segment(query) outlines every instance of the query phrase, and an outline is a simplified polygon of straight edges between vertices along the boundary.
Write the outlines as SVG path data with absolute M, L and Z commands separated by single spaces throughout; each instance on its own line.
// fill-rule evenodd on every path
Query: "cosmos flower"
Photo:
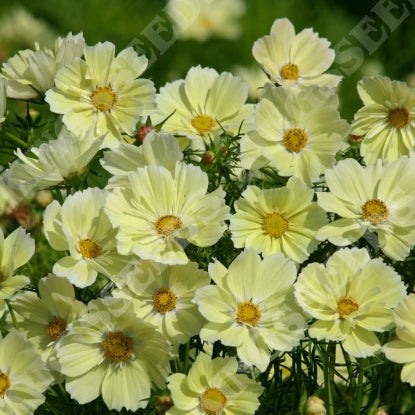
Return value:
M 77 59 L 59 71 L 55 77 L 55 87 L 47 91 L 45 99 L 50 106 L 51 111 L 63 115 L 62 119 L 66 127 L 76 136 L 83 136 L 93 125 L 95 136 L 106 135 L 102 147 L 116 147 L 123 140 L 122 134 L 133 135 L 140 117 L 147 117 L 155 108 L 155 89 L 152 81 L 144 79 L 136 79 L 146 69 L 148 61 L 144 55 L 138 56 L 132 47 L 123 50 L 115 58 L 115 45 L 109 42 L 103 42 L 91 47 L 85 47 L 84 52 L 85 60 Z
M 413 177 L 415 177 L 415 160 L 406 157 L 402 157 L 396 161 L 383 164 L 379 159 L 376 164 L 363 167 L 354 159 L 341 160 L 334 168 L 326 171 L 325 176 L 329 192 L 317 192 L 318 204 L 328 212 L 334 212 L 340 217 L 317 231 L 316 238 L 320 240 L 328 239 L 332 243 L 338 246 L 347 246 L 361 238 L 368 231 L 377 235 L 377 240 L 373 245 L 379 244 L 380 249 L 389 257 L 396 260 L 403 260 L 415 244 L 415 196 L 413 192 Z
M 334 61 L 335 55 L 334 50 L 329 48 L 330 43 L 326 38 L 321 38 L 310 28 L 305 29 L 296 35 L 294 26 L 287 18 L 276 19 L 272 25 L 270 34 L 259 39 L 254 43 L 252 51 L 254 57 L 264 70 L 269 76 L 272 82 L 285 86 L 295 87 L 297 91 L 303 86 L 315 85 L 320 86 L 326 86 L 332 88 L 337 86 L 342 78 L 339 76 L 325 73 Z
M 108 408 L 120 411 L 124 407 L 128 410 L 135 411 L 140 408 L 146 407 L 151 394 L 151 388 L 153 384 L 159 388 L 163 388 L 169 372 L 170 349 L 166 340 L 155 328 L 135 315 L 132 304 L 124 299 L 106 298 L 89 301 L 88 308 L 89 312 L 74 322 L 68 332 L 57 345 L 57 353 L 62 372 L 66 377 L 66 390 L 81 404 L 89 402 L 101 395 Z
M 309 335 L 320 340 L 341 341 L 344 349 L 352 356 L 357 357 L 371 356 L 380 351 L 381 345 L 375 333 L 390 330 L 393 326 L 392 310 L 403 300 L 406 294 L 405 286 L 400 277 L 393 269 L 385 264 L 379 258 L 371 259 L 366 249 L 348 248 L 335 252 L 327 261 L 326 265 L 318 263 L 312 263 L 303 268 L 295 285 L 295 296 L 299 305 L 316 320 L 309 326 Z
M 314 194 L 313 190 L 309 188 L 297 178 L 290 178 L 286 187 L 271 189 L 261 189 L 255 186 L 247 186 L 246 190 L 242 193 L 242 197 L 235 202 L 235 214 L 231 216 L 230 223 L 231 236 L 236 248 L 251 248 L 260 253 L 267 255 L 280 252 L 299 263 L 303 262 L 317 247 L 319 242 L 314 237 L 316 231 L 328 223 L 325 211 L 312 201 Z
M 415 90 L 403 82 L 391 81 L 387 76 L 378 76 L 366 77 L 357 83 L 357 89 L 364 106 L 356 112 L 352 125 L 352 134 L 363 137 L 360 147 L 360 152 L 366 164 L 374 164 L 379 157 L 383 162 L 398 160 L 401 156 L 408 155 L 415 144 Z
M 188 375 L 177 373 L 170 375 L 168 379 L 168 386 L 174 406 L 167 411 L 166 415 L 198 415 L 207 414 L 242 415 L 253 414 L 259 406 L 259 397 L 263 391 L 263 387 L 245 374 L 237 373 L 238 363 L 234 357 L 218 357 L 212 360 L 205 353 L 200 353 L 192 365 Z
M 224 192 L 220 187 L 208 194 L 208 176 L 198 167 L 177 162 L 173 172 L 162 166 L 146 166 L 128 174 L 129 185 L 125 187 L 117 187 L 110 191 L 107 198 L 106 211 L 114 227 L 118 228 L 117 239 L 117 250 L 124 255 L 134 254 L 143 259 L 147 259 L 171 265 L 188 263 L 188 258 L 183 248 L 189 243 L 199 246 L 209 246 L 215 244 L 221 237 L 226 227 L 224 220 L 228 218 L 229 209 L 224 202 Z
M 306 324 L 305 320 L 294 301 L 293 290 L 293 285 L 297 275 L 295 263 L 279 253 L 268 256 L 263 259 L 252 250 L 245 250 L 235 258 L 227 270 L 219 261 L 209 264 L 209 273 L 215 284 L 200 288 L 196 291 L 195 300 L 201 313 L 208 321 L 199 334 L 201 339 L 213 342 L 220 340 L 223 345 L 236 347 L 237 354 L 241 361 L 248 365 L 255 365 L 261 372 L 265 371 L 270 361 L 270 351 L 274 349 L 280 351 L 289 351 L 298 344 L 303 337 Z

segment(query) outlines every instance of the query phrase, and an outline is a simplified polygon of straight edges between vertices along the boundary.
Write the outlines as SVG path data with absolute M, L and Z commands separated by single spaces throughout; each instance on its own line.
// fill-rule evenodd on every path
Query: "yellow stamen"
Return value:
M 356 311 L 360 308 L 358 304 L 355 300 L 350 297 L 346 296 L 347 297 L 341 297 L 338 301 L 336 310 L 340 317 L 347 315 L 347 316 Z
M 388 116 L 388 120 L 391 125 L 392 126 L 396 128 L 402 128 L 406 126 L 410 123 L 411 116 L 409 112 L 406 108 L 395 108 L 390 110 L 389 111 Z
M 252 326 L 255 326 L 261 316 L 261 313 L 257 305 L 256 305 L 251 301 L 246 302 L 238 303 L 238 307 L 236 319 L 241 322 L 248 324 Z
M 6 394 L 11 385 L 10 379 L 8 375 L 0 371 L 0 398 L 4 398 L 4 397 Z
M 67 322 L 63 319 L 59 317 L 53 317 L 50 321 L 47 327 L 47 334 L 49 338 L 51 341 L 55 341 L 59 339 L 66 332 Z
M 161 288 L 156 291 L 152 298 L 153 300 L 153 305 L 156 310 L 161 313 L 165 313 L 172 310 L 176 307 L 176 302 L 177 298 L 174 292 L 167 288 Z
M 280 72 L 281 76 L 285 79 L 292 80 L 297 80 L 299 77 L 299 69 L 297 65 L 290 63 L 288 63 L 281 68 Z
M 110 86 L 104 87 L 97 87 L 93 93 L 90 96 L 92 103 L 96 109 L 100 111 L 105 112 L 109 111 L 113 107 L 117 100 L 116 94 L 115 94 Z
M 100 255 L 101 255 L 102 251 L 101 247 L 98 242 L 95 241 L 89 238 L 86 238 L 79 241 L 78 242 L 79 249 L 82 256 L 89 259 L 94 258 Z
M 216 388 L 208 388 L 200 397 L 200 405 L 205 414 L 210 415 L 216 415 L 221 414 L 224 408 L 227 401 L 226 397 L 222 391 Z
M 210 132 L 216 125 L 216 123 L 215 119 L 208 115 L 196 115 L 191 121 L 192 126 L 201 134 Z
M 102 343 L 103 348 L 104 356 L 109 359 L 116 362 L 120 362 L 128 360 L 131 356 L 133 351 L 133 339 L 124 335 L 122 332 L 119 331 L 115 332 L 110 332 Z
M 367 201 L 361 208 L 363 219 L 372 223 L 377 224 L 382 223 L 387 220 L 389 215 L 389 211 L 387 207 L 383 201 L 376 199 Z
M 306 133 L 303 129 L 297 128 L 289 128 L 285 133 L 283 139 L 283 144 L 288 151 L 294 152 L 298 152 L 306 145 L 308 141 L 308 137 Z
M 272 237 L 280 237 L 287 231 L 289 226 L 288 221 L 284 215 L 279 213 L 275 212 L 267 215 L 263 220 L 263 229 Z
M 165 236 L 169 236 L 173 234 L 176 230 L 180 229 L 184 226 L 183 225 L 182 221 L 177 217 L 173 215 L 166 215 L 157 219 L 155 223 L 154 224 L 158 233 Z

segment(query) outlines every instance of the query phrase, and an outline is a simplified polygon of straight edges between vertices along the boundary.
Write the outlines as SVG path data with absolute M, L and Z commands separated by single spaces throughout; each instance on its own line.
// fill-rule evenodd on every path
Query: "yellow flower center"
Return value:
M 238 303 L 238 307 L 236 319 L 241 322 L 246 323 L 252 326 L 255 326 L 259 319 L 260 319 L 261 315 L 260 311 L 257 305 L 256 305 L 251 301 L 247 301 L 249 302 Z
M 53 317 L 50 321 L 47 327 L 47 334 L 48 336 L 51 341 L 55 341 L 57 340 L 66 332 L 67 322 L 63 319 L 59 317 Z
M 105 112 L 109 111 L 113 107 L 117 100 L 116 94 L 115 94 L 110 86 L 104 87 L 97 87 L 93 93 L 90 96 L 92 103 L 96 109 L 100 111 Z
M 355 300 L 350 297 L 346 296 L 347 297 L 341 297 L 338 301 L 336 310 L 338 314 L 342 317 L 346 315 L 348 316 L 349 315 L 353 312 L 357 311 L 359 309 L 359 305 L 358 304 Z
M 131 356 L 133 351 L 133 339 L 125 335 L 121 332 L 117 331 L 118 332 L 110 332 L 102 343 L 103 347 L 104 356 L 109 359 L 116 362 L 120 362 L 128 360 Z
M 191 121 L 192 126 L 201 134 L 210 132 L 216 125 L 216 123 L 215 119 L 208 115 L 196 115 Z
M 306 133 L 303 129 L 297 128 L 289 128 L 285 133 L 283 139 L 283 144 L 288 151 L 294 152 L 298 152 L 307 144 L 308 138 Z
M 98 242 L 95 241 L 89 238 L 85 238 L 85 239 L 78 241 L 79 248 L 81 255 L 85 258 L 90 258 L 88 259 L 94 258 L 100 255 L 102 251 L 101 247 Z
M 396 108 L 389 110 L 388 116 L 388 120 L 391 125 L 392 126 L 396 128 L 402 128 L 406 126 L 410 123 L 410 120 L 411 116 L 409 112 L 406 108 Z
M 280 237 L 287 231 L 288 227 L 288 221 L 285 216 L 279 213 L 274 212 L 274 213 L 269 214 L 264 218 L 263 223 L 263 228 L 270 236 L 275 237 Z
M 11 384 L 10 379 L 8 375 L 0 371 L 0 398 L 4 398 Z
M 280 72 L 281 76 L 285 79 L 293 80 L 297 80 L 299 77 L 299 70 L 297 65 L 290 63 L 288 63 L 281 68 Z
M 372 223 L 376 224 L 383 223 L 387 219 L 389 215 L 389 211 L 387 207 L 383 201 L 376 199 L 367 201 L 361 208 L 363 219 Z
M 156 291 L 152 298 L 153 300 L 153 305 L 156 310 L 161 313 L 165 313 L 172 310 L 176 307 L 176 302 L 177 298 L 174 292 L 167 288 L 161 288 Z
M 169 236 L 175 232 L 177 230 L 182 228 L 183 224 L 181 220 L 177 217 L 173 215 L 166 215 L 157 219 L 155 223 L 154 224 L 158 233 L 165 236 Z
M 221 413 L 225 406 L 227 400 L 226 397 L 222 391 L 216 388 L 208 388 L 200 397 L 200 403 L 201 407 L 206 414 L 211 415 L 216 415 Z

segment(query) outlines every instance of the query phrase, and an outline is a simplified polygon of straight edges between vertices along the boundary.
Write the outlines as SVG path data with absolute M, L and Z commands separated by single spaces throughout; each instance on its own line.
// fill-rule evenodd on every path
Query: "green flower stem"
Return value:
M 361 360 L 360 358 L 359 366 L 358 381 L 353 398 L 355 404 L 354 413 L 355 415 L 359 415 L 361 413 L 360 409 L 361 409 L 362 400 L 363 396 L 363 382 L 365 363 L 366 363 L 364 358 L 362 358 Z
M 18 330 L 19 329 L 18 324 L 16 317 L 16 316 L 12 307 L 9 300 L 6 299 L 5 301 L 9 311 L 10 315 L 11 316 L 14 328 Z
M 28 144 L 16 136 L 10 133 L 11 132 L 6 132 L 6 136 L 23 148 L 26 149 L 28 148 Z
M 342 348 L 343 356 L 345 361 L 348 374 L 350 383 L 350 387 L 353 389 L 355 389 L 356 385 L 355 377 L 353 373 L 353 369 L 351 360 L 349 354 L 345 351 L 343 347 L 340 348 Z
M 335 353 L 336 343 L 329 340 L 324 358 L 323 369 L 324 367 L 324 383 L 326 395 L 325 403 L 327 412 L 327 415 L 335 415 L 334 409 L 333 396 L 332 391 L 332 387 L 334 376 L 334 372 L 333 367 L 335 363 Z

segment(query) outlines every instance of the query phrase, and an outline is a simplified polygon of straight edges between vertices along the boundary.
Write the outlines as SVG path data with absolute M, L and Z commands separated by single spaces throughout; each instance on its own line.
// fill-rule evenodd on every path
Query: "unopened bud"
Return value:
M 148 125 L 143 125 L 145 126 L 140 127 L 137 133 L 137 136 L 141 142 L 143 142 L 145 138 L 145 137 L 149 132 L 157 130 L 152 126 Z
M 203 158 L 203 163 L 207 165 L 212 163 L 212 162 L 214 158 L 214 153 L 210 151 L 206 151 Z
M 173 403 L 170 397 L 165 395 L 163 396 L 159 396 L 157 400 L 156 408 L 158 413 L 161 414 L 165 414 L 166 411 L 173 406 Z
M 349 137 L 349 141 L 353 144 L 357 144 L 361 142 L 362 141 L 364 136 L 362 135 L 350 135 Z
M 53 201 L 53 198 L 51 192 L 48 190 L 41 190 L 37 192 L 34 199 L 37 204 L 41 207 L 45 208 L 48 205 Z
M 309 415 L 325 415 L 326 413 L 326 409 L 323 400 L 316 396 L 311 396 L 307 399 L 306 406 L 306 414 Z
M 377 409 L 376 414 L 377 415 L 388 415 L 388 412 L 385 410 L 386 409 L 381 407 Z

